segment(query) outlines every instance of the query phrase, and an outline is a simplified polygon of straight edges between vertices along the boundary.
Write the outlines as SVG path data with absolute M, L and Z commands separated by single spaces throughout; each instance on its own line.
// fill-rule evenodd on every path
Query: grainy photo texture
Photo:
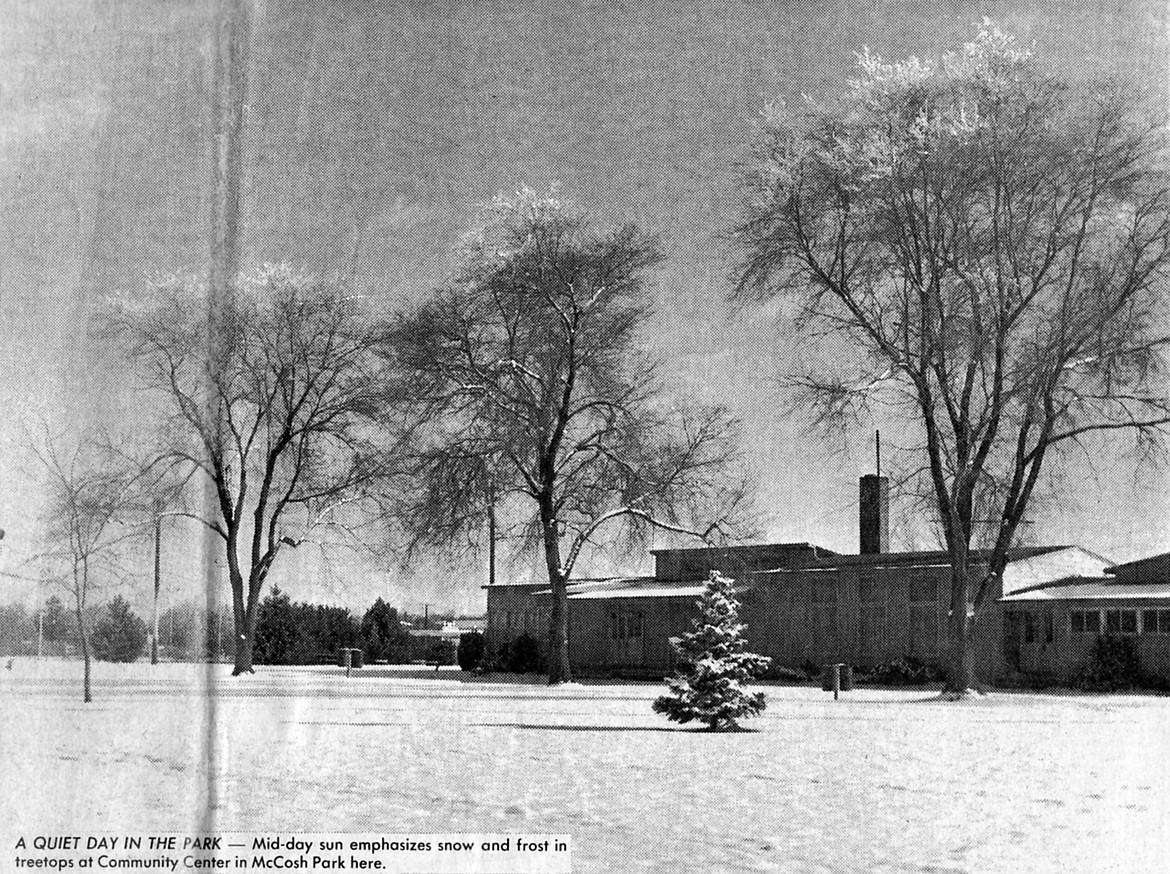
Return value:
M 1165 3 L 713 0 L 0 0 L 0 871 L 377 870 L 391 872 L 1160 872 L 1170 865 L 1170 210 L 1170 10 Z

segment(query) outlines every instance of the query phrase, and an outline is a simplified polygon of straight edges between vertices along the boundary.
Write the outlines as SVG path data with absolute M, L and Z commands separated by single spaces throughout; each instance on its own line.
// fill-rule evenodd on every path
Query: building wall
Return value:
M 691 621 L 697 614 L 694 596 L 676 597 L 583 599 L 570 600 L 570 662 L 573 672 L 582 675 L 604 675 L 663 677 L 673 672 L 675 656 L 669 640 L 691 630 Z
M 1001 605 L 1000 617 L 1002 654 L 998 680 L 1017 674 L 1046 678 L 1056 682 L 1069 683 L 1090 663 L 1097 638 L 1102 634 L 1111 634 L 1132 639 L 1137 656 L 1144 670 L 1151 675 L 1170 679 L 1170 606 L 1165 599 L 1095 599 L 1091 601 L 1067 600 L 1009 602 Z M 1096 630 L 1082 630 L 1074 625 L 1074 613 L 1097 615 Z M 1133 626 L 1109 629 L 1106 618 L 1113 610 L 1120 619 L 1124 613 L 1132 616 Z M 1150 611 L 1166 618 L 1150 628 Z
M 949 575 L 946 567 L 884 568 L 848 566 L 840 569 L 804 570 L 758 576 L 739 592 L 741 621 L 747 626 L 744 633 L 749 650 L 771 657 L 778 666 L 796 667 L 809 663 L 845 662 L 865 668 L 910 654 L 932 665 L 944 662 Z M 698 615 L 694 596 L 679 597 L 570 599 L 570 658 L 575 673 L 663 676 L 674 668 L 674 655 L 668 639 L 691 630 L 691 620 Z M 631 641 L 631 621 L 637 623 L 641 634 Z
M 487 587 L 487 613 L 486 644 L 491 652 L 496 652 L 503 643 L 512 641 L 526 632 L 544 647 L 547 647 L 551 602 L 550 596 L 534 594 L 548 588 L 546 583 L 516 585 L 499 585 Z
M 748 649 L 771 657 L 779 667 L 842 662 L 865 668 L 910 655 L 941 668 L 946 663 L 950 581 L 948 566 L 886 567 L 847 563 L 839 568 L 816 570 L 809 568 L 756 576 L 739 593 Z M 1098 634 L 1073 630 L 1072 611 L 1096 611 L 1103 633 L 1108 610 L 1134 611 L 1134 631 L 1118 632 L 1133 639 L 1139 660 L 1148 673 L 1170 679 L 1170 602 L 1156 599 L 1102 599 L 1089 602 L 1069 600 L 988 602 L 976 626 L 977 680 L 997 683 L 1020 673 L 1070 683 L 1089 663 Z M 580 676 L 666 676 L 674 669 L 675 657 L 669 640 L 691 630 L 691 620 L 698 615 L 695 596 L 569 598 L 569 642 L 571 669 Z M 492 650 L 526 632 L 546 647 L 551 597 L 534 593 L 548 589 L 542 584 L 489 587 L 487 641 Z M 1153 631 L 1146 627 L 1147 610 L 1166 615 Z
M 742 616 L 749 626 L 746 635 L 753 650 L 772 657 L 779 665 L 796 666 L 806 663 L 846 662 L 863 668 L 910 655 L 935 665 L 944 660 L 949 577 L 946 567 L 881 567 L 850 565 L 841 568 L 797 571 L 758 577 L 752 589 L 744 594 Z

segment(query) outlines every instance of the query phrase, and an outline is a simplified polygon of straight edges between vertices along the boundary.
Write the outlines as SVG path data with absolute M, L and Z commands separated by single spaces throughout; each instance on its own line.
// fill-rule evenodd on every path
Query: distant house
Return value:
M 470 632 L 484 632 L 487 626 L 487 619 L 482 617 L 461 617 L 456 619 L 444 621 L 440 629 L 410 629 L 409 633 L 416 637 L 431 637 L 458 642 L 462 634 Z
M 888 487 L 883 477 L 862 477 L 858 555 L 842 555 L 808 542 L 653 551 L 654 576 L 576 581 L 569 586 L 569 647 L 571 668 L 580 675 L 663 676 L 673 671 L 675 655 L 668 639 L 689 630 L 704 581 L 713 569 L 736 579 L 749 648 L 788 666 L 842 662 L 865 668 L 909 655 L 938 666 L 945 665 L 950 583 L 949 555 L 943 551 L 888 552 Z M 1078 546 L 1039 546 L 1011 549 L 1000 588 L 992 593 L 979 622 L 977 671 L 981 680 L 994 681 L 1014 673 L 1038 673 L 1059 680 L 1069 680 L 1083 667 L 1098 633 L 1132 634 L 1139 638 L 1139 651 L 1149 670 L 1170 673 L 1170 555 L 1112 567 L 1108 560 Z M 488 586 L 488 642 L 493 648 L 526 632 L 543 643 L 548 633 L 550 591 L 545 583 Z M 973 578 L 986 568 L 987 552 L 972 552 Z

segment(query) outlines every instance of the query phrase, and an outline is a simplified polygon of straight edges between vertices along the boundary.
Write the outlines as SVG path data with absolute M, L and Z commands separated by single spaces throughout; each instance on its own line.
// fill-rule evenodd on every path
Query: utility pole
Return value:
M 489 533 L 489 564 L 488 585 L 491 586 L 495 584 L 496 576 L 496 517 L 495 512 L 494 497 L 489 501 L 488 511 Z

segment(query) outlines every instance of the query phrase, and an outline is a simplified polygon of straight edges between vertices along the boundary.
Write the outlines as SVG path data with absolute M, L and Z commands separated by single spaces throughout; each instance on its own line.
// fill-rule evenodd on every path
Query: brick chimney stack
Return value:
M 863 475 L 860 480 L 860 546 L 859 550 L 861 554 L 876 554 L 889 552 L 889 482 L 887 477 L 876 475 Z

